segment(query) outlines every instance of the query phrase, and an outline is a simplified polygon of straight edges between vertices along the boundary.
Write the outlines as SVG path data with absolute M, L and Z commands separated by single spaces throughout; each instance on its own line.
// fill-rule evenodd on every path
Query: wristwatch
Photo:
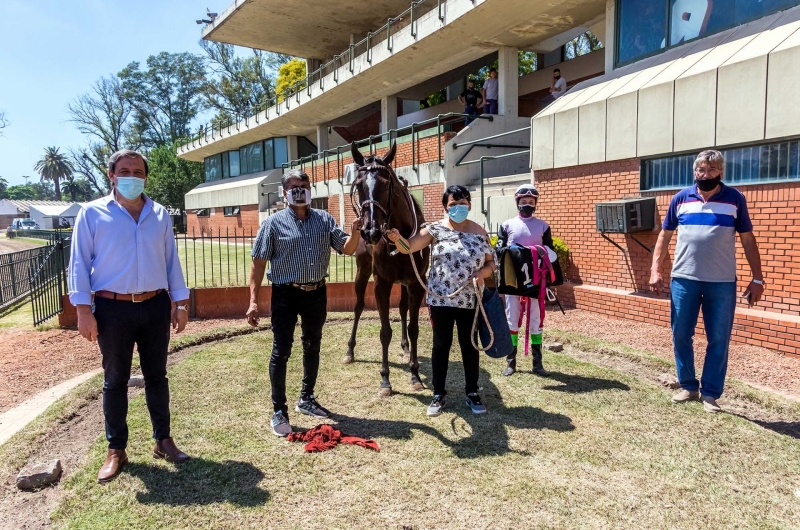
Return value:
M 188 307 L 185 305 L 177 305 L 176 308 L 176 310 L 184 311 L 188 312 Z
M 766 285 L 766 282 L 764 280 L 752 279 L 752 283 L 753 283 L 764 286 Z

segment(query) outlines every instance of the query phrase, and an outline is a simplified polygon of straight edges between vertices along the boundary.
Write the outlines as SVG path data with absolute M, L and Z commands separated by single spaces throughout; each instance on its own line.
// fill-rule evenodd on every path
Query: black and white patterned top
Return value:
M 476 295 L 474 287 L 470 285 L 453 297 L 445 296 L 453 293 L 465 284 L 473 273 L 485 265 L 485 256 L 494 252 L 488 238 L 484 235 L 455 231 L 437 222 L 426 227 L 434 240 L 431 246 L 431 266 L 428 276 L 428 289 L 427 302 L 429 306 L 442 306 L 473 309 Z
M 331 252 L 331 248 L 341 253 L 348 237 L 346 233 L 337 226 L 333 217 L 324 210 L 310 209 L 307 218 L 303 220 L 299 219 L 289 207 L 266 218 L 261 225 L 251 254 L 254 259 L 267 260 L 271 262 L 268 278 L 273 284 L 299 283 L 303 284 L 319 282 L 327 275 Z

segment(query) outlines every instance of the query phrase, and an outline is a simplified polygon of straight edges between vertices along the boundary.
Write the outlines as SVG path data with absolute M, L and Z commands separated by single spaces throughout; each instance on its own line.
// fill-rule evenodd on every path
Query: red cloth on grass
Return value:
M 377 442 L 358 437 L 345 435 L 338 430 L 327 424 L 321 424 L 305 432 L 290 433 L 287 439 L 291 442 L 300 441 L 307 442 L 303 449 L 307 452 L 319 452 L 326 451 L 335 447 L 340 443 L 356 445 L 379 452 L 379 446 Z

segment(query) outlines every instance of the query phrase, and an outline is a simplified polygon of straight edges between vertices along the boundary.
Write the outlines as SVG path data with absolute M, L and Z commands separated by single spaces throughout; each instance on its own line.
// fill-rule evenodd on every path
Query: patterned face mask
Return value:
M 305 188 L 300 187 L 296 187 L 285 191 L 286 196 L 288 204 L 298 206 L 302 206 L 310 204 L 311 198 L 311 191 Z

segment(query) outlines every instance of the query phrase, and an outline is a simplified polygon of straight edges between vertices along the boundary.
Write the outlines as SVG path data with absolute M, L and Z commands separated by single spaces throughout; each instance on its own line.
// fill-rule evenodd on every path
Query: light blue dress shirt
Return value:
M 189 299 L 190 291 L 186 287 L 176 248 L 171 219 L 166 209 L 145 196 L 145 204 L 137 224 L 127 210 L 116 201 L 112 191 L 110 195 L 86 204 L 77 216 L 73 232 L 68 277 L 69 298 L 73 305 L 91 305 L 91 293 L 104 290 L 122 294 L 137 293 L 167 288 L 173 301 Z

